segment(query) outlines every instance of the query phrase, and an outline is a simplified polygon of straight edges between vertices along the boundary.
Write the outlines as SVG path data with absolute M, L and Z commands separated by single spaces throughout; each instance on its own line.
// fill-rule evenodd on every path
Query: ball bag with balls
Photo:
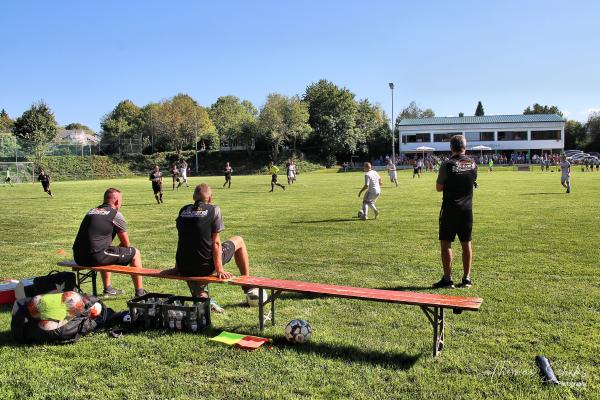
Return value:
M 299 343 L 299 344 L 308 342 L 311 339 L 312 329 L 308 322 L 304 320 L 293 320 L 288 323 L 285 329 L 285 336 L 288 341 L 292 343 Z

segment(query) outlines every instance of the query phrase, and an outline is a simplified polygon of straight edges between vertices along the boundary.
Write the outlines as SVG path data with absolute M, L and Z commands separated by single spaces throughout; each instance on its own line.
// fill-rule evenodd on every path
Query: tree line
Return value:
M 137 140 L 146 154 L 165 151 L 181 151 L 197 148 L 217 151 L 223 146 L 241 146 L 251 153 L 255 149 L 269 151 L 273 160 L 277 159 L 282 149 L 301 151 L 318 159 L 326 165 L 333 165 L 337 160 L 346 159 L 351 155 L 374 157 L 390 153 L 392 136 L 388 118 L 380 105 L 371 103 L 368 99 L 357 99 L 354 93 L 327 80 L 321 80 L 307 86 L 303 95 L 290 96 L 274 93 L 268 95 L 263 105 L 258 109 L 249 101 L 231 95 L 219 97 L 212 105 L 204 107 L 187 94 L 179 94 L 159 102 L 152 102 L 140 107 L 129 100 L 123 100 L 101 119 L 100 147 L 105 155 L 120 154 L 123 142 Z M 0 132 L 12 132 L 38 163 L 57 136 L 59 127 L 49 106 L 42 101 L 34 104 L 14 121 L 3 109 L 0 113 Z M 600 149 L 600 112 L 590 113 L 587 123 L 570 120 L 566 122 L 565 148 Z M 413 101 L 396 116 L 396 127 L 402 119 L 435 117 L 435 112 L 430 108 L 422 109 Z M 541 105 L 537 103 L 524 109 L 523 114 L 564 114 L 555 106 Z M 94 134 L 87 126 L 77 123 L 71 123 L 63 128 L 81 130 Z M 483 105 L 479 100 L 474 115 L 484 115 Z

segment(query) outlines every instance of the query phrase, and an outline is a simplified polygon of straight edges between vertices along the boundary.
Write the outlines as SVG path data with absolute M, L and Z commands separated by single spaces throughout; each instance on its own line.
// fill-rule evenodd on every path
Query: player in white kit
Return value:
M 179 173 L 180 179 L 180 181 L 177 188 L 179 188 L 184 182 L 186 185 L 186 187 L 190 187 L 187 179 L 187 175 L 188 165 L 187 163 L 184 159 L 180 165 Z
M 396 170 L 396 166 L 390 158 L 388 161 L 387 169 L 390 179 L 391 182 L 396 184 L 394 185 L 398 188 L 397 174 Z
M 560 163 L 561 173 L 562 171 L 561 180 L 561 184 L 567 189 L 566 193 L 571 193 L 570 176 L 571 170 L 571 166 L 570 162 L 566 160 L 566 156 L 564 154 L 562 157 L 562 162 Z
M 365 190 L 366 192 L 363 198 L 361 213 L 359 211 L 359 218 L 365 221 L 368 217 L 368 208 L 372 209 L 375 215 L 375 220 L 379 213 L 379 212 L 375 205 L 375 203 L 381 192 L 381 178 L 377 172 L 372 169 L 371 163 L 365 161 L 363 168 L 365 175 L 364 185 L 358 193 L 359 198 Z

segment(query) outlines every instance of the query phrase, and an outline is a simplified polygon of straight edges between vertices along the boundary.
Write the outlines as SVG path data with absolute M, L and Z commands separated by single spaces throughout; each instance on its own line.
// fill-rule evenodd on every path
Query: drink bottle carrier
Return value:
M 210 298 L 205 299 L 201 299 L 197 297 L 175 296 L 170 296 L 162 305 L 162 318 L 164 327 L 168 329 L 192 332 L 198 332 L 203 330 L 211 325 L 210 310 Z

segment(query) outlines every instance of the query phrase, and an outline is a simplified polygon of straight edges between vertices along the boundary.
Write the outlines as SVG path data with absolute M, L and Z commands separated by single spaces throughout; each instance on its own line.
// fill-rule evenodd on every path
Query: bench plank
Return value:
M 230 281 L 230 279 L 221 279 L 214 276 L 196 277 L 191 277 L 169 274 L 163 274 L 163 270 L 142 268 L 143 269 L 135 269 L 131 267 L 118 265 L 96 266 L 79 266 L 73 261 L 64 261 L 57 264 L 64 267 L 69 267 L 75 270 L 90 270 L 100 272 L 108 272 L 157 278 L 180 280 L 207 283 L 226 283 Z
M 377 289 L 360 288 L 345 286 L 286 280 L 280 280 L 250 276 L 242 276 L 230 281 L 230 284 L 249 286 L 265 289 L 289 291 L 301 293 L 322 294 L 345 298 L 358 299 L 366 299 L 375 301 L 435 307 L 450 308 L 459 310 L 478 311 L 483 301 L 481 298 L 473 298 L 401 291 Z

